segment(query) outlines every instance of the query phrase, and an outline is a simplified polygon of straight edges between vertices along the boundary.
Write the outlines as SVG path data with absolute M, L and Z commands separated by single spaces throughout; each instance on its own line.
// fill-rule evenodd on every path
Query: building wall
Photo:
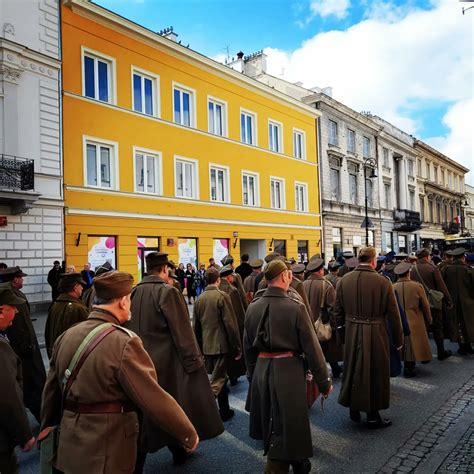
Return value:
M 63 256 L 63 218 L 59 79 L 60 75 L 59 9 L 57 0 L 22 1 L 22 8 L 15 2 L 0 2 L 0 153 L 34 160 L 35 182 L 34 190 L 26 193 L 33 200 L 39 194 L 31 209 L 13 216 L 10 204 L 15 197 L 22 198 L 15 189 L 0 188 L 0 214 L 7 216 L 8 226 L 0 228 L 0 260 L 10 265 L 20 265 L 29 276 L 25 280 L 24 290 L 31 303 L 50 302 L 50 288 L 46 281 L 47 273 L 55 259 L 61 260 Z
M 203 262 L 212 256 L 213 238 L 229 239 L 231 254 L 239 255 L 241 238 L 266 240 L 266 251 L 272 249 L 272 240 L 286 240 L 287 256 L 296 258 L 297 240 L 308 240 L 310 254 L 320 251 L 320 223 L 316 135 L 315 124 L 318 113 L 303 105 L 285 98 L 256 82 L 242 79 L 238 74 L 157 36 L 152 37 L 125 20 L 126 28 L 120 25 L 115 16 L 95 6 L 84 5 L 89 17 L 83 16 L 82 3 L 73 1 L 72 8 L 62 7 L 64 108 L 64 150 L 66 217 L 66 255 L 68 264 L 83 265 L 88 259 L 88 235 L 117 236 L 118 256 L 117 263 L 120 268 L 137 274 L 137 236 L 160 237 L 161 247 L 176 261 L 178 256 L 177 238 L 198 238 L 198 259 Z M 115 78 L 116 100 L 110 105 L 83 96 L 81 53 L 83 47 L 114 59 L 116 73 Z M 115 144 L 118 176 L 116 189 L 97 189 L 86 185 L 84 140 L 89 137 Z M 160 194 L 146 195 L 135 192 L 133 147 L 155 151 L 161 155 L 163 188 Z M 159 76 L 160 115 L 152 117 L 133 111 L 131 76 L 132 65 Z M 196 106 L 196 123 L 194 127 L 181 126 L 173 122 L 173 81 L 195 90 Z M 197 160 L 199 195 L 194 199 L 175 197 L 175 157 Z M 208 132 L 207 96 L 215 97 L 227 103 L 228 137 L 219 137 Z M 230 190 L 228 203 L 211 202 L 209 176 L 210 163 L 228 167 Z M 240 142 L 240 108 L 257 113 L 257 146 L 249 146 Z M 244 170 L 259 174 L 260 201 L 257 207 L 243 206 L 242 174 Z M 284 210 L 270 209 L 270 177 L 284 178 L 286 206 Z M 280 122 L 283 129 L 283 153 L 269 152 L 268 119 Z M 306 160 L 293 159 L 293 128 L 304 130 L 306 137 Z M 297 212 L 295 205 L 295 182 L 307 183 L 309 212 Z

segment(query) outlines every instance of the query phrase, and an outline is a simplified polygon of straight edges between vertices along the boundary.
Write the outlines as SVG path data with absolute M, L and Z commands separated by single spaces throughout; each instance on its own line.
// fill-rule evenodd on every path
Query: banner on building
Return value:
M 178 238 L 178 257 L 179 263 L 183 263 L 186 267 L 186 264 L 190 263 L 196 268 L 198 268 L 197 263 L 197 239 L 193 238 Z
M 216 262 L 216 263 L 220 265 L 222 263 L 220 263 L 223 258 L 229 254 L 229 240 L 227 239 L 214 239 L 213 242 L 213 257 Z
M 94 270 L 107 262 L 109 262 L 115 270 L 117 268 L 116 261 L 116 236 L 88 236 L 88 261 Z

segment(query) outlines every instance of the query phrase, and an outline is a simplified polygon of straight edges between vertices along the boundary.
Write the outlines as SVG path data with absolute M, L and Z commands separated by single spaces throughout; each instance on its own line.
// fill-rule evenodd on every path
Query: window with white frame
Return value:
M 350 201 L 353 205 L 358 203 L 358 170 L 357 165 L 353 164 L 349 164 L 348 166 L 349 178 L 349 193 Z
M 182 159 L 175 159 L 175 195 L 179 197 L 198 199 L 197 167 L 197 163 L 194 161 Z
M 270 194 L 271 208 L 276 209 L 284 209 L 285 205 L 284 200 L 284 180 L 279 178 L 270 178 Z
M 251 145 L 256 145 L 256 118 L 255 114 L 245 111 L 241 111 L 241 142 Z
M 370 138 L 364 136 L 363 139 L 363 157 L 365 158 L 369 158 L 370 156 Z
M 371 179 L 370 178 L 366 178 L 366 192 L 367 202 L 369 207 L 373 207 L 374 203 L 373 196 L 373 184 Z
M 413 177 L 414 175 L 414 164 L 412 160 L 408 160 L 408 176 Z
M 282 153 L 282 128 L 281 124 L 269 120 L 268 126 L 269 138 L 269 149 L 274 152 L 278 153 Z
M 135 160 L 135 191 L 140 193 L 161 194 L 161 158 L 159 154 L 151 153 L 140 150 L 135 150 L 134 156 Z
M 350 129 L 347 129 L 347 151 L 351 153 L 355 153 L 356 149 L 355 138 L 355 131 Z
M 338 145 L 338 123 L 332 120 L 329 120 L 329 144 L 332 145 Z
M 329 160 L 330 170 L 330 183 L 331 199 L 336 201 L 340 200 L 340 175 L 341 161 L 337 158 L 332 158 Z
M 210 169 L 210 195 L 211 201 L 218 202 L 228 202 L 229 200 L 228 184 L 229 180 L 228 175 L 228 169 L 223 167 L 211 166 Z
M 83 51 L 83 94 L 87 97 L 105 102 L 112 103 L 113 101 L 113 62 L 111 59 L 103 57 L 98 54 L 87 51 Z
M 389 183 L 385 183 L 384 186 L 385 203 L 385 207 L 386 209 L 390 209 L 391 207 L 391 186 Z
M 108 188 L 115 189 L 115 146 L 90 140 L 86 140 L 86 180 L 87 186 L 91 186 L 103 188 Z
M 307 212 L 308 210 L 307 188 L 307 184 L 303 183 L 295 183 L 295 207 L 296 211 L 303 212 Z
M 304 132 L 296 130 L 293 130 L 293 154 L 294 158 L 301 159 L 306 159 L 305 140 L 305 136 Z
M 213 99 L 209 98 L 208 101 L 208 131 L 213 134 L 221 136 L 227 136 L 226 125 L 226 103 Z
M 158 112 L 157 102 L 158 96 L 158 81 L 156 76 L 153 76 L 137 69 L 133 69 L 132 77 L 133 97 L 133 110 L 137 112 L 143 113 L 148 115 L 157 116 Z
M 194 112 L 195 114 L 194 105 L 194 92 L 188 89 L 175 85 L 173 89 L 174 117 L 174 122 L 185 126 L 194 127 Z
M 390 168 L 389 163 L 389 151 L 388 149 L 384 147 L 383 150 L 383 166 L 386 168 Z
M 242 173 L 242 183 L 243 203 L 244 205 L 253 206 L 258 206 L 259 201 L 258 196 L 259 191 L 258 188 L 258 175 L 250 173 Z

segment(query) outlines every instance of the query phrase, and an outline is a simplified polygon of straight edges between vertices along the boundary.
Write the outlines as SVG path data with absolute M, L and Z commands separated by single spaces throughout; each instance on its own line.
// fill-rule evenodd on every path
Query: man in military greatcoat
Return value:
M 229 254 L 221 260 L 222 266 L 229 266 L 233 269 L 234 277 L 232 281 L 232 284 L 238 291 L 245 311 L 248 305 L 246 294 L 243 285 L 242 277 L 237 273 L 235 273 L 234 258 Z
M 442 292 L 444 296 L 443 303 L 449 311 L 453 306 L 451 296 L 438 268 L 432 262 L 429 250 L 425 248 L 421 248 L 415 253 L 418 258 L 416 265 L 412 268 L 411 279 L 421 283 L 426 291 L 434 289 Z M 445 350 L 444 344 L 445 334 L 445 330 L 443 320 L 443 313 L 441 309 L 431 308 L 431 312 L 433 320 L 432 328 L 434 338 L 437 348 L 437 357 L 440 361 L 444 360 L 452 355 L 451 350 Z
M 59 285 L 60 294 L 49 310 L 44 332 L 46 348 L 49 358 L 51 358 L 54 344 L 57 338 L 64 332 L 76 323 L 84 321 L 87 319 L 89 312 L 87 308 L 81 300 L 84 282 L 80 273 L 67 273 L 62 276 Z
M 328 273 L 325 277 L 326 280 L 331 283 L 334 289 L 336 288 L 337 284 L 341 277 L 339 275 L 339 270 L 341 266 L 339 262 L 335 261 L 334 261 L 328 264 Z
M 337 321 L 345 321 L 344 371 L 339 399 L 340 404 L 350 409 L 350 418 L 357 423 L 361 421 L 360 411 L 366 412 L 368 425 L 372 429 L 390 426 L 391 420 L 381 418 L 379 411 L 389 407 L 390 391 L 390 380 L 389 341 L 387 331 L 387 318 L 391 322 L 396 349 L 401 349 L 403 342 L 402 324 L 394 292 L 390 282 L 376 273 L 376 250 L 372 247 L 365 247 L 360 250 L 358 259 L 360 263 L 357 268 L 343 277 L 337 286 L 335 311 Z
M 14 450 L 15 446 L 20 446 L 23 451 L 29 451 L 35 446 L 35 439 L 32 433 L 23 401 L 24 397 L 22 387 L 22 374 L 21 363 L 11 346 L 6 331 L 12 324 L 18 312 L 18 308 L 26 304 L 26 300 L 12 290 L 10 283 L 1 283 L 0 288 L 0 385 L 1 389 L 0 404 L 0 473 L 10 474 L 19 473 L 19 467 L 16 455 Z
M 227 380 L 229 369 L 233 361 L 242 359 L 242 349 L 240 333 L 230 297 L 227 293 L 220 289 L 221 278 L 218 269 L 211 267 L 205 272 L 208 285 L 195 303 L 193 315 L 193 326 L 196 337 L 204 355 L 208 373 L 211 374 L 211 385 L 214 394 L 217 398 L 222 420 L 226 421 L 234 416 L 234 411 L 229 408 Z M 231 270 L 230 267 L 223 267 Z
M 94 309 L 87 320 L 76 325 L 61 335 L 55 343 L 43 396 L 42 417 L 42 430 L 60 424 L 60 436 L 57 454 L 52 463 L 55 468 L 66 473 L 110 473 L 123 472 L 131 474 L 135 468 L 139 427 L 136 409 L 140 410 L 145 418 L 150 420 L 166 432 L 189 453 L 195 449 L 199 441 L 198 435 L 192 424 L 178 403 L 158 384 L 155 367 L 140 339 L 135 333 L 122 327 L 125 322 L 130 320 L 131 294 L 134 279 L 129 273 L 112 271 L 95 278 L 93 283 L 96 291 Z M 62 385 L 64 374 L 79 346 L 91 332 L 104 324 L 111 332 L 103 338 L 88 356 L 68 391 L 61 416 Z
M 313 454 L 306 390 L 306 367 L 310 369 L 321 393 L 328 396 L 332 388 L 325 360 L 310 317 L 305 306 L 300 299 L 288 293 L 291 277 L 291 272 L 283 261 L 276 259 L 265 268 L 265 278 L 269 286 L 253 300 L 246 313 L 244 343 L 245 353 L 251 382 L 249 395 L 250 421 L 249 433 L 252 438 L 262 440 L 264 445 L 264 453 L 267 457 L 266 473 L 281 473 L 288 472 L 291 464 L 294 473 L 308 473 L 312 469 L 309 459 Z
M 23 287 L 23 278 L 28 275 L 18 267 L 4 269 L 0 274 L 4 281 L 9 281 L 13 292 L 20 298 L 24 300 L 24 303 L 17 306 L 19 312 L 6 332 L 12 348 L 21 360 L 22 368 L 23 384 L 24 404 L 31 412 L 40 424 L 41 397 L 46 378 L 46 374 L 36 334 L 31 320 L 30 307 L 27 298 L 21 290 Z
M 339 272 L 339 276 L 342 278 L 345 274 L 349 272 L 350 270 L 347 264 L 347 261 L 354 258 L 354 253 L 351 251 L 345 251 L 342 253 L 342 257 L 344 261 L 344 264 L 340 267 Z
M 255 283 L 256 279 L 262 270 L 263 263 L 264 263 L 262 259 L 256 259 L 250 262 L 250 266 L 252 269 L 252 273 L 245 279 L 244 284 L 244 289 L 246 294 L 247 300 L 250 304 L 253 298 L 255 290 Z
M 202 355 L 193 332 L 187 307 L 180 291 L 168 283 L 168 254 L 161 252 L 152 252 L 146 256 L 147 275 L 132 291 L 131 320 L 125 326 L 138 334 L 155 367 L 160 386 L 174 397 L 191 421 L 202 440 L 218 436 L 224 430 L 207 375 Z M 141 424 L 139 450 L 135 472 L 141 472 L 148 452 L 155 452 L 165 446 L 172 452 L 174 465 L 181 465 L 186 461 L 187 455 L 180 442 L 154 423 L 154 419 L 145 415 Z
M 467 265 L 465 255 L 466 251 L 463 247 L 451 251 L 454 259 L 453 263 L 444 267 L 442 271 L 442 275 L 446 284 L 453 301 L 453 307 L 448 312 L 452 327 L 452 340 L 459 344 L 458 354 L 462 355 L 473 354 L 474 352 L 472 345 L 474 342 L 474 269 Z

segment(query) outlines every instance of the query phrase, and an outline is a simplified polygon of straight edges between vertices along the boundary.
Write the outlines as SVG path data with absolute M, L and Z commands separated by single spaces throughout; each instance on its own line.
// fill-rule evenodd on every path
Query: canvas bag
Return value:
M 415 265 L 415 270 L 419 277 L 427 295 L 429 305 L 431 309 L 442 310 L 442 304 L 444 296 L 443 292 L 433 289 L 428 289 L 417 267 Z

